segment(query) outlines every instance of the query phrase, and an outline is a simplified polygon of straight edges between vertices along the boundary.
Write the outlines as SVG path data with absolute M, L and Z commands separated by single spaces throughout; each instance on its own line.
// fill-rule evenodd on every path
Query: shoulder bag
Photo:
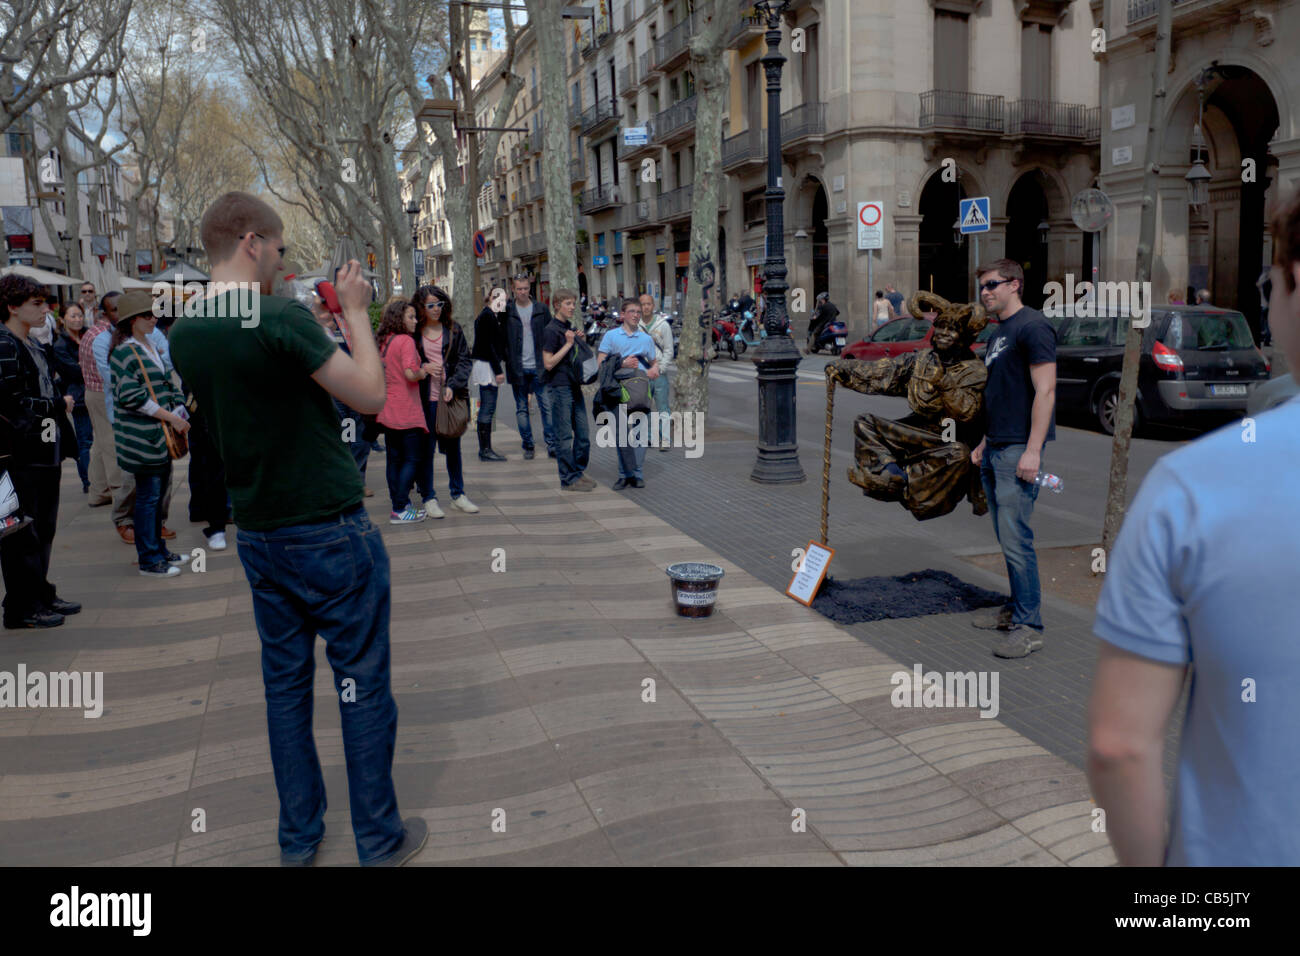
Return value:
M 173 461 L 184 457 L 188 452 L 188 442 L 186 436 L 176 431 L 169 422 L 161 422 L 169 456 Z M 137 348 L 133 345 L 132 350 L 136 357 L 140 367 L 144 382 L 152 400 L 163 407 L 154 392 L 147 369 Z

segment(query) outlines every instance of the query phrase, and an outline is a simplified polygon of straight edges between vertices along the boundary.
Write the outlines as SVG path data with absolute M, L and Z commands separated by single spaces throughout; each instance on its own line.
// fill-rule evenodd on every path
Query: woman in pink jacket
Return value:
M 376 420 L 384 428 L 386 449 L 386 475 L 392 506 L 390 524 L 416 523 L 426 519 L 425 511 L 410 504 L 410 493 L 415 481 L 417 465 L 424 455 L 429 436 L 421 401 L 419 383 L 430 373 L 420 359 L 414 337 L 416 315 L 414 307 L 405 302 L 394 302 L 385 307 L 378 333 L 380 350 L 385 364 L 386 401 Z

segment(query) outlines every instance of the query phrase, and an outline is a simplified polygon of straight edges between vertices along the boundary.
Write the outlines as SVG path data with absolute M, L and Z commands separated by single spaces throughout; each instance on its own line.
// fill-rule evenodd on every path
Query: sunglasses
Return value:
M 992 280 L 981 284 L 980 287 L 982 291 L 992 291 L 1002 284 L 1016 280 L 1008 279 L 1002 279 L 1000 280 Z
M 440 309 L 444 306 L 441 300 L 435 298 L 425 302 L 425 309 L 431 309 L 435 308 Z
M 239 236 L 238 239 L 241 240 L 247 235 L 251 234 L 265 241 L 267 237 L 261 234 L 254 232 L 250 233 L 246 233 Z M 287 250 L 286 246 L 282 245 L 277 247 L 278 253 L 282 259 L 285 255 Z

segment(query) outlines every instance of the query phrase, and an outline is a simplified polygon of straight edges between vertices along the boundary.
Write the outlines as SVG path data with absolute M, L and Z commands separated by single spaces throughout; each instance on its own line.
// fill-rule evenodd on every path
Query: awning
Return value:
M 59 285 L 70 286 L 79 285 L 82 280 L 64 275 L 28 266 L 15 265 L 0 268 L 0 275 L 20 275 L 34 280 L 43 285 Z

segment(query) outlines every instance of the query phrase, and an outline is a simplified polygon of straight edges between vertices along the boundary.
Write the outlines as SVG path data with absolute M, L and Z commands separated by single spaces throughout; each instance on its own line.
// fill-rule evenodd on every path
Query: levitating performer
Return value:
M 949 514 L 963 497 L 970 501 L 976 516 L 988 511 L 977 468 L 970 466 L 970 452 L 979 442 L 984 431 L 983 392 L 987 376 L 984 362 L 970 351 L 973 341 L 988 322 L 984 307 L 978 304 L 953 304 L 934 294 L 918 290 L 907 302 L 908 311 L 916 318 L 937 310 L 930 347 L 877 361 L 839 360 L 826 365 L 826 376 L 855 391 L 907 397 L 913 413 L 897 421 L 865 413 L 854 420 L 856 467 L 849 468 L 848 479 L 877 501 L 898 501 L 920 521 Z

